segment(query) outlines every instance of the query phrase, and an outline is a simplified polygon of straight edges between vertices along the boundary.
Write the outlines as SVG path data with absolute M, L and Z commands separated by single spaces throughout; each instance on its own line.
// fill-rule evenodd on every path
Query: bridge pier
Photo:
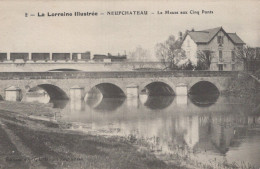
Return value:
M 10 87 L 6 89 L 5 90 L 5 100 L 8 101 L 21 101 L 21 89 L 17 87 L 13 86 Z
M 126 94 L 128 98 L 138 98 L 139 96 L 138 90 L 138 86 L 136 85 L 130 85 L 126 87 Z
M 70 88 L 70 99 L 74 101 L 76 100 L 80 101 L 84 99 L 84 88 L 82 87 L 76 86 L 74 86 Z
M 183 83 L 179 84 L 176 86 L 176 95 L 179 96 L 187 96 L 188 94 L 188 92 L 187 85 Z
M 176 101 L 177 105 L 187 105 L 188 101 L 188 96 L 182 96 L 178 95 L 180 96 L 176 96 Z

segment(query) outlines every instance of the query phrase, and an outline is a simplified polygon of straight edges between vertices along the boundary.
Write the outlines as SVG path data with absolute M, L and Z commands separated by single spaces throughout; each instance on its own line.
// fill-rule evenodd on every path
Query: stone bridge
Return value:
M 193 87 L 200 83 L 203 84 L 199 92 L 210 92 L 205 89 L 212 89 L 210 86 L 217 89 L 220 92 L 226 90 L 231 81 L 238 76 L 238 72 L 214 71 L 148 71 L 130 71 L 126 72 L 0 72 L 0 93 L 1 97 L 11 101 L 12 99 L 7 99 L 7 95 L 8 91 L 12 95 L 15 93 L 16 100 L 21 100 L 24 95 L 33 88 L 38 87 L 44 89 L 52 99 L 59 99 L 77 97 L 84 98 L 89 91 L 95 87 L 99 89 L 103 95 L 111 96 L 120 95 L 124 95 L 128 97 L 137 97 L 148 89 L 150 93 L 157 93 L 155 92 L 163 93 L 167 92 L 174 95 L 186 95 L 193 90 Z
M 0 72 L 33 72 L 37 71 L 38 72 L 57 71 L 61 70 L 72 71 L 92 71 L 90 72 L 97 71 L 129 71 L 133 70 L 153 68 L 154 69 L 164 69 L 165 67 L 163 63 L 159 62 L 129 62 L 131 61 L 123 62 L 110 62 L 106 63 L 104 62 L 93 62 L 79 61 L 75 62 L 73 61 L 49 61 L 47 62 L 43 61 L 39 61 L 35 62 L 31 61 L 24 62 L 24 61 L 7 61 L 3 62 L 0 62 Z

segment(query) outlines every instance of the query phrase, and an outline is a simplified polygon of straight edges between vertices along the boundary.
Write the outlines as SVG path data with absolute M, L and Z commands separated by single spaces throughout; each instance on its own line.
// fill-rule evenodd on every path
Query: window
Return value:
M 222 50 L 219 50 L 219 62 L 223 62 L 223 55 Z
M 235 51 L 232 51 L 231 55 L 232 59 L 231 57 L 233 63 L 234 61 L 235 63 Z
M 224 41 L 223 36 L 218 36 L 217 39 L 219 45 L 220 43 L 220 45 L 224 43 Z
M 223 64 L 220 64 L 218 65 L 219 71 L 223 71 Z

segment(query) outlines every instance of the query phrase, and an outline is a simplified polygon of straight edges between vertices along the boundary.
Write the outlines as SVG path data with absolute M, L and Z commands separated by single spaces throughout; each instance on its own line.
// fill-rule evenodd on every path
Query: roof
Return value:
M 239 36 L 235 33 L 228 33 L 229 37 L 236 43 L 239 44 L 243 44 L 244 43 Z
M 196 43 L 208 43 L 216 36 L 218 32 L 222 30 L 231 41 L 236 44 L 244 44 L 244 43 L 239 36 L 235 33 L 226 33 L 223 29 L 222 27 L 217 27 L 215 28 L 209 29 L 198 31 L 187 31 L 183 40 L 184 41 L 187 35 L 190 35 L 191 39 Z

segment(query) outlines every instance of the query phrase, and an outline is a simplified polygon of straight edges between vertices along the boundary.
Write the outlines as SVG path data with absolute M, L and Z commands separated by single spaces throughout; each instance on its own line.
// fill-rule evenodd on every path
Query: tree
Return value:
M 176 62 L 176 58 L 179 56 L 184 54 L 184 53 L 181 49 L 181 44 L 179 40 L 176 40 L 174 36 L 172 34 L 171 37 L 170 35 L 166 41 L 162 43 L 158 43 L 155 48 L 156 52 L 156 57 L 161 60 L 165 67 L 165 69 L 176 69 L 177 67 Z
M 256 57 L 256 52 L 255 50 L 257 49 L 247 46 L 243 47 L 237 47 L 235 50 L 235 62 L 238 63 L 244 64 L 244 68 L 247 72 L 250 68 L 250 63 L 254 63 L 255 62 L 257 58 Z
M 181 64 L 179 64 L 178 69 L 185 70 L 193 70 L 197 67 L 194 65 L 193 65 L 191 61 L 189 60 L 191 59 L 186 59 L 182 61 L 185 61 Z
M 129 52 L 128 59 L 134 61 L 146 61 L 150 59 L 149 57 L 151 56 L 150 53 L 150 51 L 142 48 L 141 46 L 137 46 L 135 50 L 131 52 Z
M 209 50 L 205 50 L 201 51 L 198 51 L 197 54 L 197 59 L 198 57 L 196 69 L 199 70 L 209 70 L 210 68 L 211 63 L 214 56 L 213 55 L 213 51 Z

